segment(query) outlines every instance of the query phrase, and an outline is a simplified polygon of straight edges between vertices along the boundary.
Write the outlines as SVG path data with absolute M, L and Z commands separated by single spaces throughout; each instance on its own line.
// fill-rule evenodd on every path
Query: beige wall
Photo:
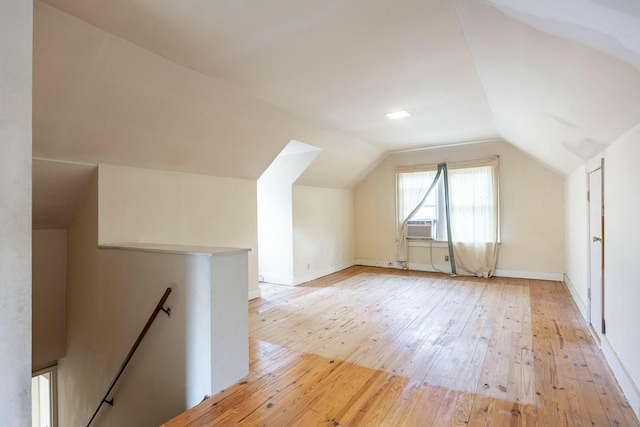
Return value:
M 3 426 L 28 426 L 31 422 L 31 273 L 31 178 L 32 46 L 33 3 L 28 1 L 9 0 L 0 2 L 0 127 L 0 340 L 0 412 Z
M 396 264 L 395 189 L 395 169 L 400 166 L 427 164 L 483 158 L 496 154 L 500 156 L 501 242 L 497 266 L 499 274 L 561 279 L 564 268 L 564 200 L 563 179 L 508 143 L 500 141 L 445 148 L 391 154 L 355 188 L 356 240 L 356 252 L 359 262 L 380 265 Z M 428 248 L 410 248 L 409 259 L 410 263 L 424 266 L 430 263 Z M 449 269 L 448 264 L 443 263 L 446 248 L 438 248 L 433 251 L 436 267 Z
M 65 298 L 67 245 L 66 244 L 66 229 L 53 229 L 51 230 L 33 230 L 32 247 L 32 266 L 33 276 L 32 285 L 33 313 L 32 340 L 33 346 L 32 350 L 33 356 L 32 364 L 35 371 L 52 365 L 65 354 Z
M 85 426 L 132 345 L 167 287 L 174 289 L 166 304 L 172 308 L 171 317 L 159 314 L 114 390 L 115 406 L 104 405 L 94 425 L 121 427 L 156 426 L 173 417 L 202 400 L 205 394 L 210 394 L 211 340 L 210 310 L 211 295 L 210 257 L 205 255 L 181 255 L 110 249 L 98 249 L 98 189 L 94 180 L 68 231 L 67 330 L 67 355 L 59 360 L 58 371 L 59 389 L 59 426 Z
M 103 244 L 123 242 L 137 242 L 249 248 L 249 280 L 248 287 L 251 297 L 259 296 L 257 260 L 257 198 L 256 181 L 230 178 L 106 165 L 99 165 L 99 242 Z
M 293 185 L 293 258 L 295 283 L 301 283 L 342 269 L 354 264 L 355 259 L 355 223 L 353 193 L 351 190 L 313 187 Z

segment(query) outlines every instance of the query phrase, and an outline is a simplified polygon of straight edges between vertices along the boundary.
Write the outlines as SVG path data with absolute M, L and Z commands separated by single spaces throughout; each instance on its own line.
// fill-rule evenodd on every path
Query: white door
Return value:
M 589 173 L 589 231 L 590 259 L 589 322 L 597 340 L 600 341 L 601 337 L 604 333 L 604 294 L 603 271 L 603 208 L 602 185 L 602 169 L 601 168 Z

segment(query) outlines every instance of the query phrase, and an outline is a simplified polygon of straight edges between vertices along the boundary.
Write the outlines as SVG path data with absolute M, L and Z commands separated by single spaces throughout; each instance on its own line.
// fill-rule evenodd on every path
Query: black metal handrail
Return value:
M 164 304 L 172 290 L 171 288 L 167 288 L 163 295 L 134 344 L 122 364 L 117 374 L 111 383 L 107 391 L 92 416 L 87 425 L 89 427 L 97 415 L 103 404 L 106 403 L 113 406 L 113 398 L 107 400 L 107 398 L 129 362 L 135 352 L 155 319 L 160 311 L 165 312 L 169 317 L 171 309 L 169 308 L 164 309 Z

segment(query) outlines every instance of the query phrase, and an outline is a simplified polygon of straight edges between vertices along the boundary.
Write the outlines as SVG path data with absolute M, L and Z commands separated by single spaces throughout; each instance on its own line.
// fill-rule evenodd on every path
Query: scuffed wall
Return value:
M 1 424 L 9 426 L 31 426 L 31 217 L 32 91 L 32 37 L 33 3 L 28 1 L 9 0 L 0 2 L 0 194 L 0 399 Z

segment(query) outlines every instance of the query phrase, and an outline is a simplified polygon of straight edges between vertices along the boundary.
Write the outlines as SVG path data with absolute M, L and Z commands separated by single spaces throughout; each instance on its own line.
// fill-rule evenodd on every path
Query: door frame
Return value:
M 590 331 L 593 325 L 593 319 L 591 319 L 592 311 L 592 301 L 591 297 L 593 285 L 591 271 L 591 242 L 592 238 L 591 231 L 590 193 L 591 189 L 590 184 L 590 174 L 600 170 L 601 178 L 601 198 L 600 202 L 601 216 L 601 282 L 599 285 L 601 288 L 601 317 L 599 324 L 600 331 L 591 331 L 591 332 L 600 347 L 600 338 L 606 334 L 605 309 L 605 193 L 604 189 L 605 177 L 605 172 L 604 155 L 602 154 L 586 163 L 586 176 L 588 196 L 587 201 L 587 217 L 588 271 L 588 320 Z

